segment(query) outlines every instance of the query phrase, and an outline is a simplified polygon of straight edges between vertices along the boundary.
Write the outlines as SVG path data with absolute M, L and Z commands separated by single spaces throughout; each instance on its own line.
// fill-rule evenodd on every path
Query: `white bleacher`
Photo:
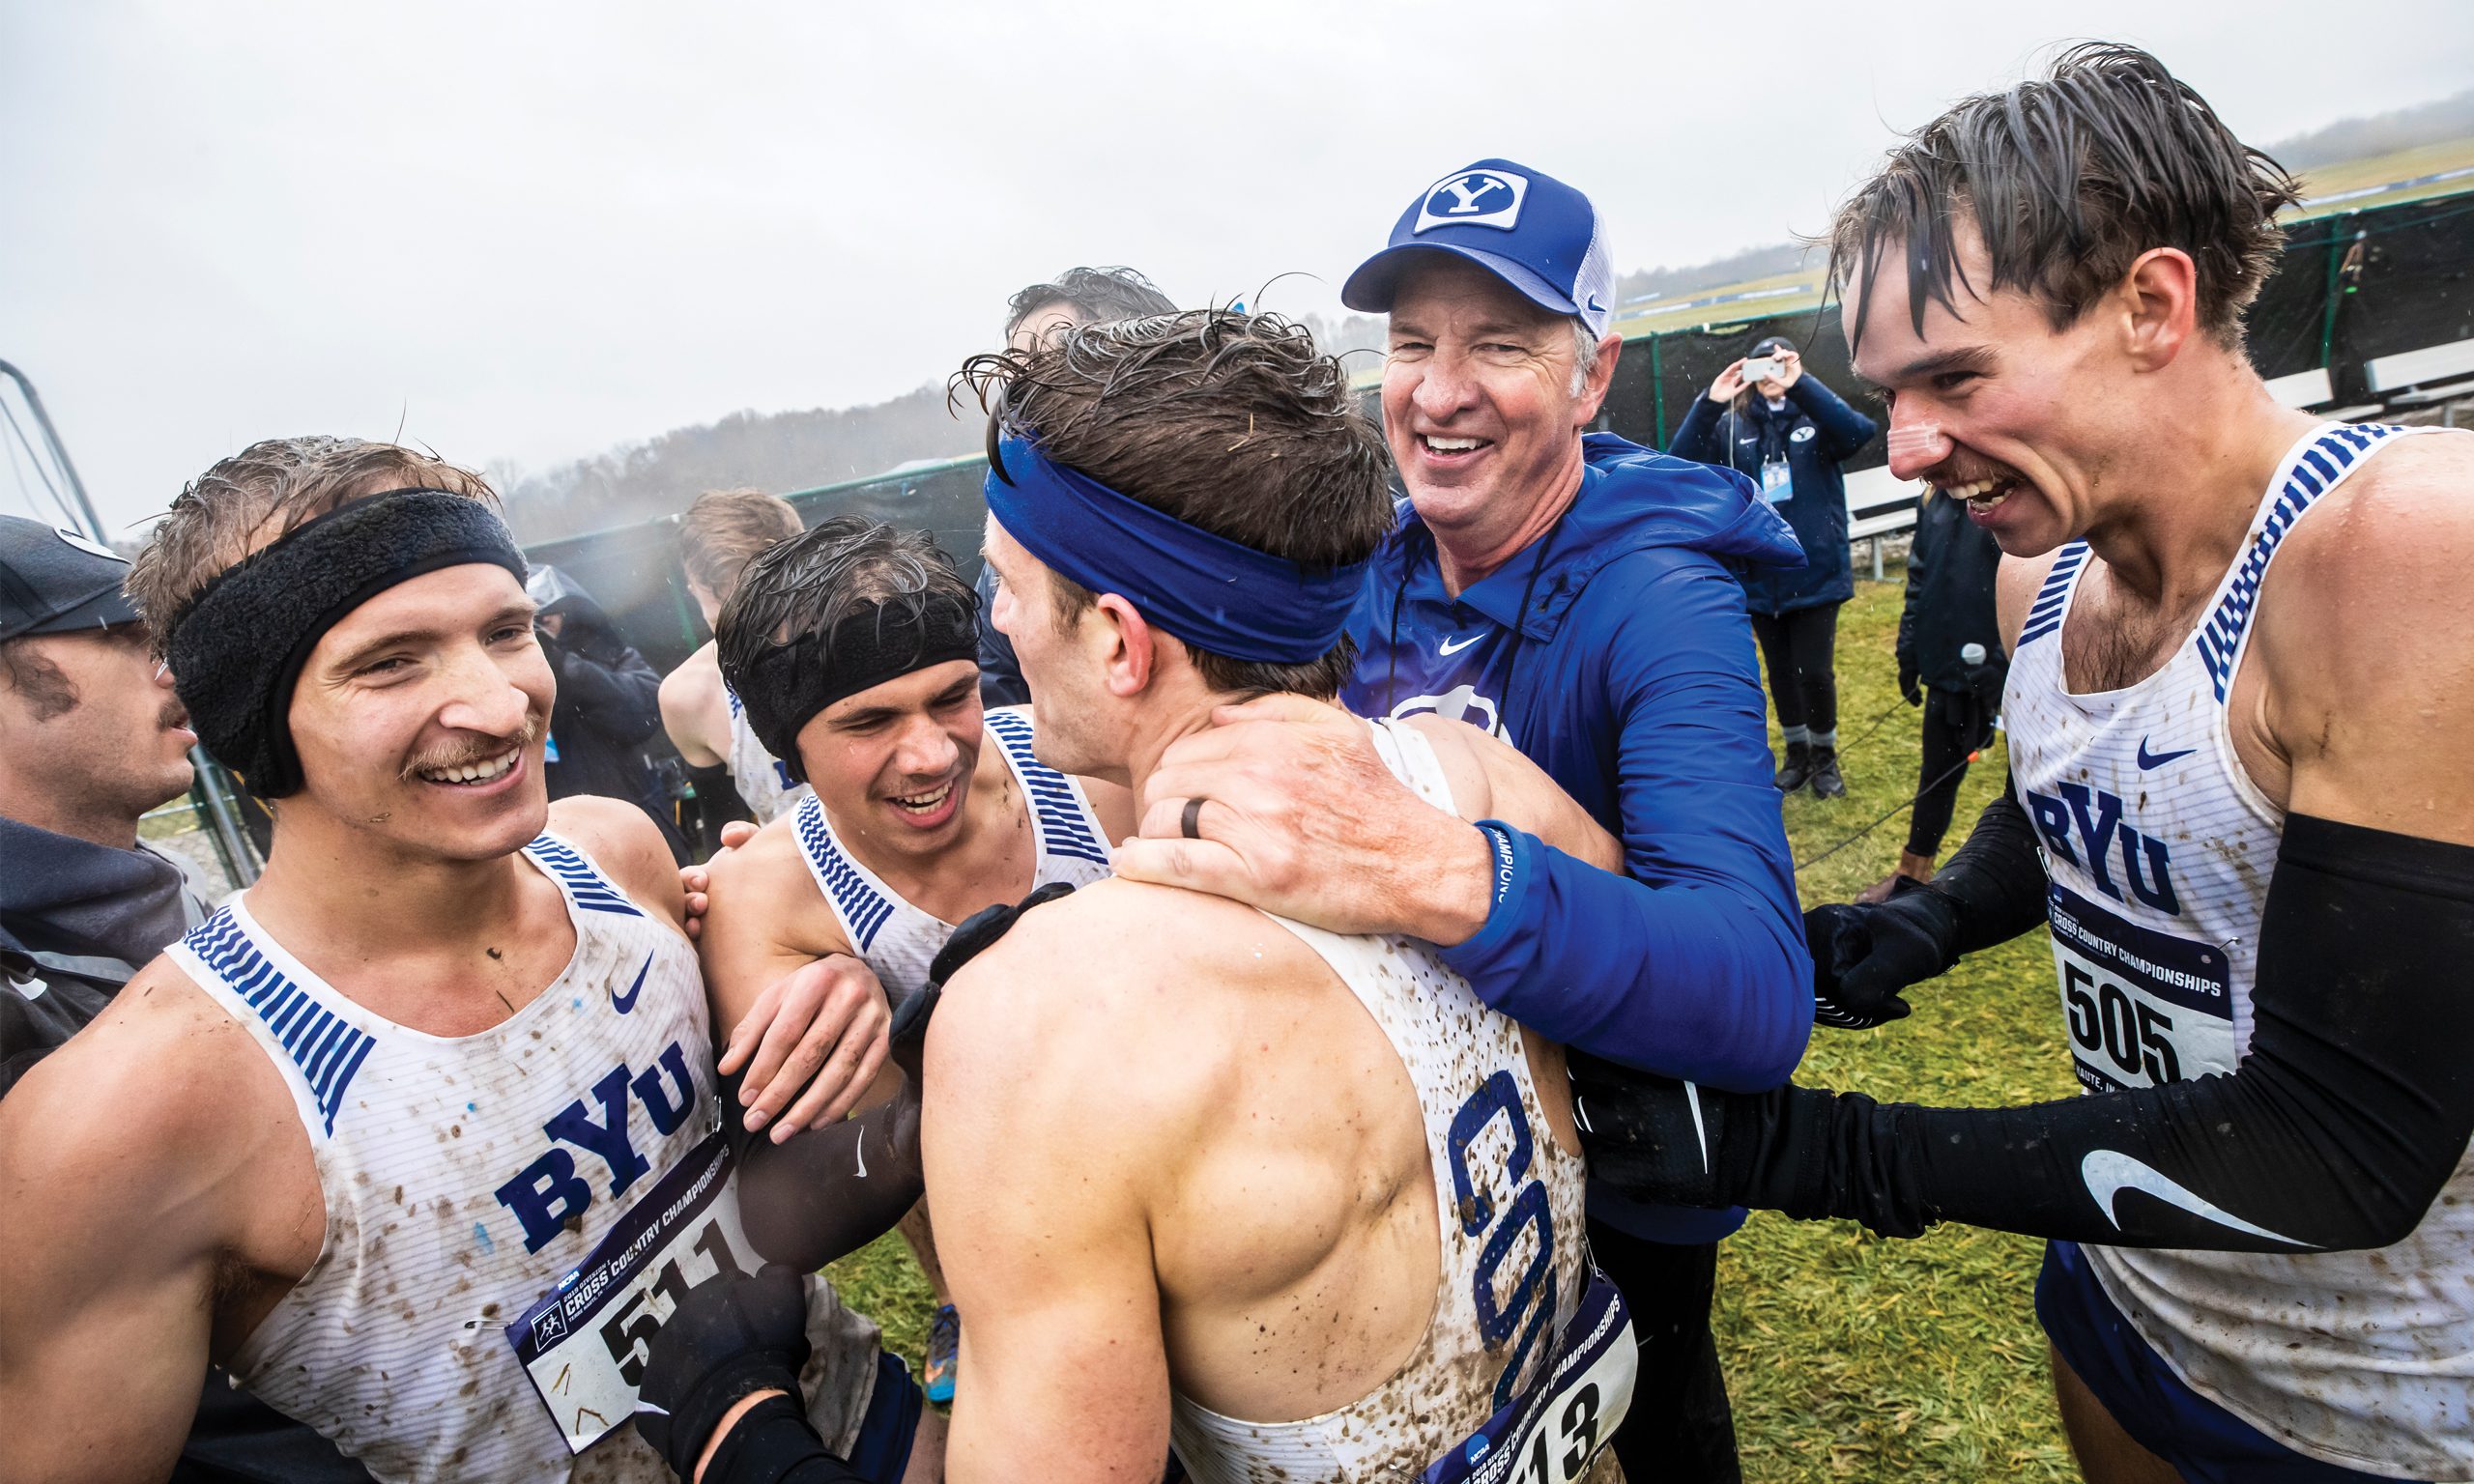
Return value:
M 2334 391 L 2327 370 L 2322 367 L 2267 380 L 2264 384 L 2271 395 L 2284 407 L 2299 410 L 2322 406 L 2334 400 Z
M 2368 388 L 2378 393 L 2388 393 L 2446 379 L 2474 374 L 2474 339 L 2464 339 L 2374 358 L 2363 363 Z
M 1884 580 L 1883 543 L 1885 537 L 1914 528 L 1922 484 L 1897 479 L 1885 465 L 1849 472 L 1844 476 L 1849 516 L 1849 541 L 1869 541 L 1873 581 Z

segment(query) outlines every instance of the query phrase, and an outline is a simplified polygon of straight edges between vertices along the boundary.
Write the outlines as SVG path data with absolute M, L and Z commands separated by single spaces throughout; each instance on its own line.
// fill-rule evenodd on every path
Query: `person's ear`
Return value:
M 1600 338 L 1597 361 L 1585 381 L 1575 406 L 1575 426 L 1585 428 L 1597 419 L 1609 389 L 1623 348 L 1623 342 L 1620 336 L 1611 333 Z
M 2120 322 L 2123 347 L 2139 370 L 2160 370 L 2172 363 L 2194 333 L 2198 323 L 2197 267 L 2189 255 L 2176 247 L 2152 248 L 2136 259 L 2112 298 Z
M 1130 699 L 1142 693 L 1150 685 L 1159 660 L 1158 646 L 1160 639 L 1140 613 L 1119 594 L 1104 593 L 1097 598 L 1094 612 L 1087 615 L 1097 636 L 1089 642 L 1102 646 L 1098 657 L 1106 667 L 1106 686 L 1111 695 Z

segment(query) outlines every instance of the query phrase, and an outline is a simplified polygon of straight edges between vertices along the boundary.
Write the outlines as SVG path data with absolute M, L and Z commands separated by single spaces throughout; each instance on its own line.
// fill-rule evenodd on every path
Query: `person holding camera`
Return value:
M 1754 346 L 1752 357 L 1730 363 L 1687 414 L 1667 450 L 1675 456 L 1732 469 L 1754 480 L 1764 498 L 1787 518 L 1806 556 L 1803 568 L 1756 568 L 1740 575 L 1751 621 L 1768 668 L 1772 702 L 1786 741 L 1786 758 L 1775 781 L 1790 795 L 1808 785 L 1818 798 L 1836 798 L 1846 793 L 1836 753 L 1835 631 L 1839 607 L 1854 594 L 1842 462 L 1876 435 L 1877 423 L 1802 371 L 1800 354 L 1787 338 L 1770 335 Z
M 1905 599 L 1896 639 L 1897 686 L 1909 705 L 1922 708 L 1921 760 L 1908 839 L 1895 870 L 1857 896 L 1858 902 L 1879 903 L 1903 889 L 1902 882 L 1929 882 L 1970 764 L 1976 753 L 1991 743 L 2008 669 L 1997 620 L 1995 580 L 2001 554 L 1991 533 L 1969 521 L 1965 503 L 1926 487 L 1908 558 Z

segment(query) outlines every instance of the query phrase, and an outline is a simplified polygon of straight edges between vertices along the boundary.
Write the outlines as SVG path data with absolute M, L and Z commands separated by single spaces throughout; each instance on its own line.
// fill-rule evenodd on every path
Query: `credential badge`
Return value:
M 1461 172 L 1436 183 L 1424 198 L 1412 235 L 1444 226 L 1485 226 L 1509 231 L 1514 228 L 1529 183 L 1523 175 L 1496 169 L 1480 169 Z

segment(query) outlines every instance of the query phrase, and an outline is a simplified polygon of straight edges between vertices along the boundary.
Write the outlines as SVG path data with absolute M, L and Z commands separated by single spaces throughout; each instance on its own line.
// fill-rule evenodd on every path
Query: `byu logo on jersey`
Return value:
M 1412 235 L 1448 225 L 1483 226 L 1506 230 L 1514 228 L 1529 182 L 1524 176 L 1502 170 L 1482 169 L 1460 172 L 1435 184 L 1423 201 Z
M 2058 785 L 2059 798 L 2024 789 L 2037 832 L 2054 856 L 2085 870 L 2099 890 L 2118 902 L 2137 901 L 2169 915 L 2179 915 L 2167 842 L 2144 835 L 2126 821 L 2124 801 L 2114 793 L 2074 782 Z
M 515 1213 L 524 1229 L 528 1253 L 541 1249 L 590 1205 L 595 1192 L 565 1145 L 586 1151 L 607 1166 L 609 1195 L 618 1197 L 652 1167 L 637 1148 L 629 1127 L 634 1108 L 641 1102 L 657 1137 L 666 1137 L 680 1128 L 695 1106 L 696 1089 L 680 1043 L 673 1041 L 650 1067 L 638 1073 L 621 1062 L 591 1087 L 590 1096 L 600 1104 L 600 1121 L 594 1121 L 584 1099 L 578 1098 L 541 1127 L 553 1146 L 494 1191 L 500 1203 Z

